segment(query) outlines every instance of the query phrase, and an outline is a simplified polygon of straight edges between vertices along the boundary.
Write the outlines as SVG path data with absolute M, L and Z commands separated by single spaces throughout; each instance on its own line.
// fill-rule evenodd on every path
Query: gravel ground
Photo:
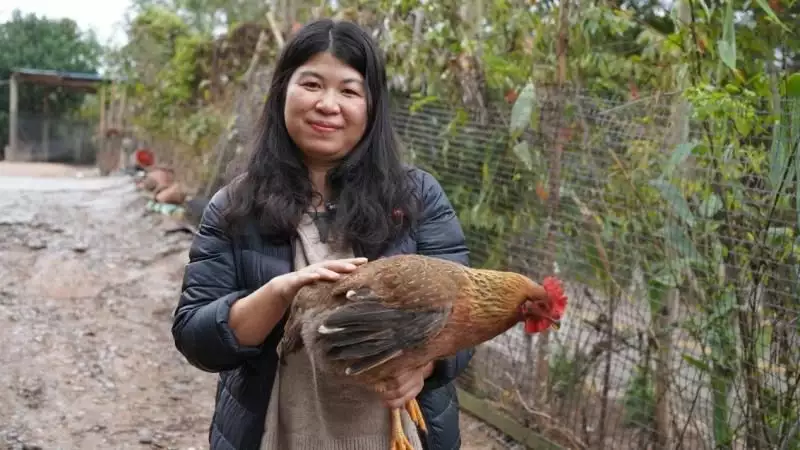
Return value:
M 207 449 L 207 429 L 212 410 L 215 376 L 190 367 L 175 350 L 169 330 L 190 240 L 188 234 L 163 232 L 174 224 L 166 217 L 145 213 L 145 201 L 134 189 L 130 179 L 122 177 L 99 178 L 92 169 L 45 164 L 0 164 L 0 296 L 0 449 Z M 465 450 L 487 450 L 507 448 L 487 426 L 465 414 L 462 418 Z

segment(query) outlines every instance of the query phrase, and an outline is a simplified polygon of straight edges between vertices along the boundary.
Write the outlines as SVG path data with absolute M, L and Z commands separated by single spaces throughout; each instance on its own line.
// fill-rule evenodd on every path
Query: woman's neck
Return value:
M 312 206 L 317 210 L 324 209 L 324 203 L 330 199 L 330 190 L 327 183 L 327 174 L 330 169 L 329 167 L 319 167 L 309 166 L 309 177 L 314 191 L 322 196 L 322 201 L 317 204 L 319 199 L 317 198 Z

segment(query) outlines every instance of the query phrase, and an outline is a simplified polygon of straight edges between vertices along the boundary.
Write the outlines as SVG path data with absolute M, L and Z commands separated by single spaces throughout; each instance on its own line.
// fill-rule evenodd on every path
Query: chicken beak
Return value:
M 551 329 L 556 331 L 560 330 L 561 326 L 560 321 L 555 321 L 551 323 L 550 327 Z

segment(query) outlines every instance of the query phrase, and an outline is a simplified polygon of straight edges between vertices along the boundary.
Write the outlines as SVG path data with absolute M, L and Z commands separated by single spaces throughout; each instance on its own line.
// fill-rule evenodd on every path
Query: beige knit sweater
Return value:
M 315 370 L 314 363 L 303 349 L 290 355 L 284 355 L 287 364 L 279 366 L 269 404 L 261 446 L 261 450 L 387 450 L 390 445 L 390 413 L 376 393 L 365 387 L 339 384 Z M 295 242 L 295 270 L 325 260 L 352 257 L 352 252 L 336 252 L 328 245 L 320 241 L 319 232 L 310 216 L 305 215 L 298 229 L 299 238 Z M 404 430 L 415 450 L 422 450 L 419 434 L 406 411 L 402 410 Z

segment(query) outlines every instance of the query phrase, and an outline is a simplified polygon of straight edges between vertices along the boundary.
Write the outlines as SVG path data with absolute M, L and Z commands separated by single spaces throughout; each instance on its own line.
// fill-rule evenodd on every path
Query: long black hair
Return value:
M 327 179 L 336 206 L 331 225 L 332 236 L 338 237 L 340 243 L 355 246 L 365 252 L 374 251 L 394 239 L 415 220 L 419 213 L 419 199 L 414 195 L 408 168 L 402 164 L 399 147 L 391 121 L 384 57 L 371 36 L 359 26 L 351 22 L 322 19 L 307 24 L 287 43 L 277 61 L 250 158 L 244 174 L 230 185 L 230 204 L 224 216 L 234 225 L 254 216 L 262 234 L 269 238 L 284 241 L 292 237 L 304 213 L 310 209 L 315 194 L 301 152 L 288 134 L 284 117 L 284 105 L 288 83 L 296 69 L 319 53 L 328 52 L 360 73 L 366 82 L 368 121 L 364 136 L 349 154 L 334 168 L 328 172 Z

